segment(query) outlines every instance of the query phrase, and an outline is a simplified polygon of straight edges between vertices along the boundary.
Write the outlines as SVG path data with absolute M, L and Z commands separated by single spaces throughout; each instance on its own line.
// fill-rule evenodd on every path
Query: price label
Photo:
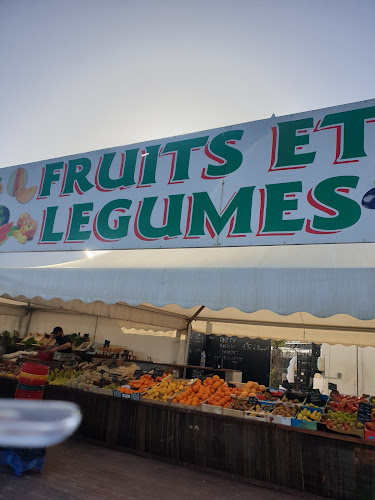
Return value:
M 363 423 L 370 422 L 371 420 L 371 404 L 367 403 L 359 403 L 357 419 L 358 421 Z
M 135 370 L 134 375 L 135 378 L 137 378 L 143 374 L 143 371 L 141 370 Z
M 121 395 L 120 391 L 116 390 L 113 391 L 113 396 L 117 397 L 121 397 Z
M 312 403 L 318 405 L 316 406 L 321 406 L 322 404 L 322 400 L 321 395 L 319 389 L 312 389 L 309 394 L 309 401 Z
M 141 398 L 141 394 L 139 393 L 133 393 L 129 396 L 131 396 L 131 399 L 136 400 L 140 400 Z
M 258 399 L 257 397 L 249 397 L 248 400 L 248 404 L 253 405 L 253 406 L 257 405 L 259 400 Z
M 123 393 L 122 392 L 121 397 L 125 399 L 129 399 L 131 398 L 131 394 L 127 394 Z
M 328 385 L 328 389 L 332 391 L 337 391 L 337 384 L 336 384 L 329 382 Z

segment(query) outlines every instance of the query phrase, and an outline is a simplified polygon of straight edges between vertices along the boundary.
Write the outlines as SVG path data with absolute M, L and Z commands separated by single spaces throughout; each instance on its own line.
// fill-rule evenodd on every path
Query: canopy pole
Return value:
M 199 307 L 199 309 L 187 320 L 186 337 L 186 343 L 184 360 L 184 364 L 186 365 L 188 361 L 189 347 L 190 340 L 192 327 L 192 323 L 197 317 L 200 313 L 205 307 L 203 305 Z M 186 372 L 186 367 L 184 370 L 184 379 Z

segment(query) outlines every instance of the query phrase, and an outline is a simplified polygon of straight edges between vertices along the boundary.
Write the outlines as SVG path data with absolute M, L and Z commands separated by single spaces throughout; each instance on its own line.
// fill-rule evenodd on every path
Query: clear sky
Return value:
M 375 97 L 375 0 L 231 0 L 173 0 L 0 0 L 0 168 L 66 155 L 186 133 L 280 115 L 362 100 Z

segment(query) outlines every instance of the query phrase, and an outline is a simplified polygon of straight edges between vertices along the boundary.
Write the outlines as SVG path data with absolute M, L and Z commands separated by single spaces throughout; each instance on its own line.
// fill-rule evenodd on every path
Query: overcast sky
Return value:
M 0 167 L 4 167 L 109 147 L 117 146 L 270 117 L 273 113 L 280 115 L 374 98 L 375 64 L 375 0 L 281 0 L 183 0 L 0 0 Z

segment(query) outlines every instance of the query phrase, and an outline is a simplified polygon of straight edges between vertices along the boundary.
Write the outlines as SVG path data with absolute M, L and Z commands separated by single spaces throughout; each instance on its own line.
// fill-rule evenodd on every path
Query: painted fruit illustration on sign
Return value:
M 26 188 L 27 180 L 28 179 L 27 172 L 23 168 L 19 168 L 12 173 L 8 181 L 7 188 L 8 194 L 12 197 L 16 197 L 18 202 L 24 204 L 29 202 L 34 196 L 37 190 L 37 186 Z
M 2 177 L 0 177 L 0 195 L 3 191 L 3 185 L 1 181 L 2 181 Z
M 23 244 L 27 241 L 33 238 L 37 230 L 38 224 L 28 213 L 24 213 L 20 215 L 17 221 L 17 228 L 12 232 L 13 236 L 17 239 L 19 243 Z
M 4 243 L 6 241 L 8 237 L 8 233 L 10 230 L 13 224 L 11 221 L 9 224 L 10 213 L 9 209 L 5 206 L 0 206 L 0 245 Z
M 371 189 L 363 196 L 362 201 L 362 206 L 363 206 L 368 209 L 375 209 L 375 187 L 374 187 Z

